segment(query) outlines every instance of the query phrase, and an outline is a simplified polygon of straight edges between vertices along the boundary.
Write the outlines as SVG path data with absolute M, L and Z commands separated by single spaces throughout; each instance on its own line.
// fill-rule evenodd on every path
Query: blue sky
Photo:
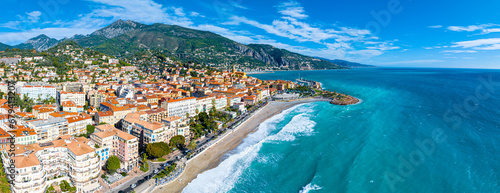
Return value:
M 59 39 L 77 34 L 88 34 L 119 19 L 136 21 L 147 24 L 158 23 L 173 24 L 217 33 L 241 43 L 264 43 L 307 55 L 333 59 L 342 59 L 381 66 L 402 67 L 500 68 L 500 1 L 490 1 L 442 0 L 438 2 L 429 0 L 335 0 L 328 1 L 306 0 L 213 0 L 207 1 L 185 0 L 46 0 L 4 0 L 0 9 L 4 15 L 0 18 L 0 42 L 12 45 L 21 43 L 40 34 L 44 34 Z

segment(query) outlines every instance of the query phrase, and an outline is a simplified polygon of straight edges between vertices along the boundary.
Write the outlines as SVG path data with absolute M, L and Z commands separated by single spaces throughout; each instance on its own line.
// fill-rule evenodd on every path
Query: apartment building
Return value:
M 15 193 L 44 193 L 51 184 L 57 183 L 61 180 L 67 180 L 72 182 L 78 193 L 88 193 L 97 191 L 100 187 L 98 180 L 101 169 L 98 155 L 91 146 L 94 143 L 83 137 L 77 138 L 69 136 L 62 136 L 55 140 L 44 143 L 39 143 L 24 145 L 18 145 L 14 152 L 14 156 L 9 155 L 7 150 L 3 150 L 1 154 L 4 165 L 10 165 L 12 159 L 14 163 L 15 176 L 14 183 L 10 185 L 11 191 Z M 6 170 L 6 174 L 10 174 L 10 170 Z M 55 180 L 54 177 L 60 177 Z
M 114 155 L 118 157 L 121 163 L 120 165 L 122 170 L 127 171 L 131 171 L 133 168 L 138 166 L 139 155 L 138 150 L 139 143 L 138 138 L 132 135 L 117 129 L 109 124 L 102 125 L 96 126 L 96 130 L 90 137 L 96 144 L 97 152 L 100 156 L 101 160 L 101 164 L 104 165 L 109 157 Z
M 162 120 L 162 124 L 163 122 L 167 127 L 168 125 L 169 130 L 171 130 L 175 132 L 173 135 L 174 136 L 167 136 L 168 141 L 170 141 L 171 137 L 175 136 L 176 135 L 181 135 L 187 138 L 189 138 L 190 134 L 189 126 L 187 123 L 186 119 L 181 117 L 175 116 L 171 116 Z
M 20 125 L 17 125 L 15 129 L 8 131 L 9 133 L 15 137 L 15 144 L 20 144 L 25 145 L 32 144 L 37 142 L 37 134 L 35 130 L 31 128 Z
M 3 129 L 1 127 L 0 130 L 0 150 L 2 150 L 6 148 L 9 149 L 11 142 L 11 135 Z
M 37 100 L 40 98 L 41 100 L 48 99 L 52 97 L 55 99 L 57 98 L 56 89 L 54 86 L 37 86 L 28 85 L 24 86 L 21 86 L 16 88 L 16 92 L 22 96 L 26 95 L 30 98 Z
M 75 103 L 77 107 L 78 106 L 84 106 L 85 104 L 85 93 L 83 92 L 72 92 L 61 91 L 57 92 L 57 99 L 60 105 L 67 101 L 71 101 Z
M 83 112 L 84 110 L 83 106 L 77 106 L 77 104 L 75 102 L 71 101 L 64 101 L 63 103 L 62 101 L 61 107 L 62 105 L 62 110 L 66 112 Z
M 84 113 L 79 115 L 66 118 L 68 122 L 68 129 L 69 135 L 78 135 L 87 133 L 86 127 L 88 126 L 86 125 L 92 125 L 92 117 L 89 115 Z
M 113 111 L 106 111 L 104 112 L 96 112 L 94 117 L 95 121 L 96 124 L 103 123 L 110 123 L 114 121 Z
M 69 134 L 68 129 L 68 120 L 64 118 L 58 117 L 54 117 L 56 118 L 52 118 L 43 120 L 36 120 L 28 122 L 27 122 L 29 127 L 34 129 L 36 131 L 38 140 L 41 143 L 55 140 L 58 137 L 63 135 L 67 135 Z
M 112 113 L 113 111 L 113 117 L 111 121 L 106 123 L 114 124 L 113 125 L 120 121 L 120 120 L 124 119 L 127 114 L 132 113 L 132 109 L 131 109 L 127 106 L 112 106 L 110 110 Z
M 141 115 L 138 113 L 131 113 L 126 116 L 123 122 L 122 130 L 139 138 L 139 144 L 144 147 L 150 143 L 163 142 L 167 142 L 166 139 L 168 127 L 161 123 L 157 122 L 151 122 L 144 121 L 144 117 L 141 118 Z
M 240 103 L 241 101 L 241 96 L 239 95 L 236 95 L 232 96 L 228 96 L 227 99 L 227 105 L 231 107 L 236 103 Z
M 94 92 L 88 96 L 89 100 L 89 105 L 96 108 L 99 107 L 102 102 L 105 102 L 108 96 L 108 94 L 103 91 L 96 91 Z
M 166 110 L 162 108 L 160 108 L 153 110 L 148 110 L 144 112 L 147 114 L 147 121 L 150 122 L 160 122 L 163 120 L 161 119 L 167 118 L 167 112 Z
M 228 105 L 227 104 L 227 97 L 224 95 L 217 95 L 215 98 L 215 106 L 216 110 L 221 110 L 225 109 Z
M 188 97 L 186 98 L 174 99 L 166 101 L 167 102 L 164 101 L 161 105 L 161 107 L 167 110 L 168 117 L 169 116 L 175 116 L 186 117 L 187 113 L 190 116 L 194 116 L 196 112 L 196 109 L 197 101 L 195 97 Z
M 213 96 L 205 96 L 196 98 L 197 102 L 196 103 L 196 109 L 198 113 L 205 112 L 209 112 L 210 109 L 214 106 L 215 102 L 215 96 L 211 95 Z

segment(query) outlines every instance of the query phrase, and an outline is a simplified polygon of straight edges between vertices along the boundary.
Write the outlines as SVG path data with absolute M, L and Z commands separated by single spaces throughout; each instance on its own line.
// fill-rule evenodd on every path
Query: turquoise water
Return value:
M 377 68 L 370 69 L 294 72 L 281 72 L 270 74 L 251 75 L 261 79 L 293 79 L 301 77 L 322 82 L 324 88 L 353 95 L 363 100 L 361 104 L 349 106 L 334 106 L 326 102 L 319 102 L 299 105 L 285 111 L 263 122 L 257 131 L 244 140 L 240 146 L 226 155 L 219 166 L 201 174 L 187 186 L 184 192 L 390 192 L 483 192 L 487 193 L 500 192 L 500 82 L 500 70 L 442 69 L 405 69 Z

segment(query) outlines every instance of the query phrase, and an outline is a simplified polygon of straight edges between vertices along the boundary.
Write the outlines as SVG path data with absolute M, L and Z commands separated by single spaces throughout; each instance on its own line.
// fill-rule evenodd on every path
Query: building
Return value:
M 37 139 L 39 143 L 41 143 L 55 140 L 57 137 L 69 134 L 68 129 L 68 120 L 64 118 L 58 117 L 54 117 L 56 118 L 52 118 L 43 120 L 37 120 L 29 122 L 27 122 L 29 127 L 34 129 L 36 131 L 37 135 Z
M 54 109 L 48 108 L 41 108 L 39 109 L 33 109 L 33 113 L 35 117 L 35 118 L 40 119 L 48 119 L 50 114 L 54 112 Z
M 16 92 L 22 96 L 26 95 L 30 98 L 34 99 L 36 102 L 39 99 L 43 100 L 52 98 L 56 99 L 57 95 L 56 92 L 56 88 L 53 86 L 35 86 L 28 85 L 24 86 L 21 86 L 16 89 Z
M 215 104 L 215 96 L 203 96 L 205 97 L 200 97 L 196 98 L 197 102 L 196 103 L 196 109 L 198 113 L 205 112 L 207 112 L 207 114 L 210 110 Z
M 241 97 L 238 95 L 234 95 L 236 96 L 228 96 L 227 99 L 227 106 L 232 106 L 236 103 L 242 102 L 241 101 Z
M 94 93 L 89 95 L 89 105 L 96 108 L 99 107 L 102 102 L 105 102 L 108 96 L 104 91 L 98 91 Z
M 131 109 L 127 106 L 112 106 L 110 110 L 112 113 L 113 111 L 113 116 L 109 123 L 114 125 L 115 124 L 121 120 L 124 119 L 127 114 L 132 113 L 132 109 Z
M 150 122 L 160 122 L 165 118 L 167 118 L 167 112 L 166 110 L 162 108 L 157 108 L 159 109 L 145 111 L 145 112 L 147 115 L 147 121 Z
M 11 142 L 11 134 L 10 134 L 4 130 L 0 128 L 0 150 L 7 149 L 5 148 L 9 149 Z
M 215 102 L 215 106 L 216 110 L 221 110 L 225 109 L 228 105 L 227 104 L 227 97 L 224 95 L 218 95 L 217 97 L 216 95 Z
M 61 107 L 62 105 L 62 110 L 66 112 L 83 112 L 84 110 L 83 106 L 77 106 L 77 104 L 75 102 L 71 101 L 64 101 L 63 103 L 62 101 Z
M 14 183 L 10 185 L 10 190 L 15 193 L 44 193 L 51 184 L 58 183 L 62 180 L 71 181 L 76 188 L 76 192 L 81 193 L 87 193 L 94 192 L 100 189 L 98 180 L 101 167 L 98 156 L 91 146 L 94 143 L 83 137 L 77 138 L 69 136 L 62 136 L 55 140 L 44 143 L 37 143 L 25 145 L 18 145 L 14 152 L 14 156 L 7 155 L 7 150 L 3 150 L 1 154 L 4 166 L 9 165 L 12 161 L 14 165 L 15 176 Z M 8 176 L 11 170 L 6 170 Z
M 74 116 L 67 118 L 68 124 L 68 129 L 69 135 L 79 135 L 87 133 L 87 128 L 86 130 L 87 125 L 92 125 L 92 118 L 90 115 L 83 113 L 82 114 L 75 116 Z
M 110 123 L 114 121 L 113 111 L 106 111 L 104 112 L 96 112 L 94 117 L 95 121 L 96 124 L 103 123 Z
M 161 107 L 167 110 L 167 115 L 169 116 L 173 116 L 186 117 L 187 113 L 190 116 L 194 116 L 196 112 L 196 107 L 197 101 L 195 97 L 188 97 L 186 98 L 176 99 L 165 101 L 161 104 Z
M 71 101 L 75 103 L 77 107 L 78 106 L 84 106 L 86 101 L 85 100 L 85 93 L 81 92 L 71 92 L 61 91 L 57 93 L 57 99 L 60 105 L 67 101 Z
M 32 144 L 37 142 L 37 134 L 35 130 L 31 128 L 20 125 L 18 125 L 16 129 L 10 130 L 9 133 L 15 137 L 15 144 L 20 144 L 25 145 Z
M 181 135 L 189 139 L 190 133 L 189 126 L 186 121 L 186 120 L 181 117 L 175 116 L 171 116 L 162 120 L 162 124 L 163 123 L 170 129 L 174 131 L 175 131 L 174 135 L 169 138 L 168 137 L 170 136 L 167 136 L 168 141 L 170 141 L 171 137 L 175 136 L 176 135 Z
M 242 102 L 246 103 L 244 104 L 247 105 L 254 105 L 257 101 L 257 97 L 253 95 L 249 95 L 251 96 L 246 96 L 242 97 Z
M 102 125 L 96 126 L 96 131 L 90 136 L 92 140 L 96 143 L 97 152 L 100 156 L 102 165 L 104 165 L 109 157 L 115 155 L 120 159 L 121 165 L 120 163 L 121 168 L 127 172 L 138 166 L 139 155 L 138 150 L 139 143 L 138 142 L 138 138 L 132 135 L 117 129 L 109 124 Z
M 144 121 L 144 117 L 141 117 L 141 113 L 132 113 L 127 115 L 123 121 L 122 130 L 139 138 L 139 144 L 143 147 L 150 143 L 164 142 L 168 143 L 170 141 L 166 141 L 168 127 L 161 123 L 157 122 L 151 122 Z
M 70 92 L 86 92 L 86 88 L 84 87 L 87 86 L 81 83 L 77 83 L 69 82 L 68 83 L 64 83 L 62 89 L 63 91 Z

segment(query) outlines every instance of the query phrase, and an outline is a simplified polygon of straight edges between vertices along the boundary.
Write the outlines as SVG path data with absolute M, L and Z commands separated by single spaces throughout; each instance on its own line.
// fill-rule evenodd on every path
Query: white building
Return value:
M 189 138 L 190 133 L 189 126 L 186 121 L 186 120 L 181 117 L 175 116 L 171 116 L 162 120 L 163 124 L 164 124 L 170 128 L 168 129 L 172 129 L 175 131 L 174 136 L 177 135 L 181 135 L 187 138 Z
M 87 133 L 86 127 L 88 126 L 86 125 L 92 125 L 92 123 L 93 121 L 91 116 L 87 114 L 83 114 L 76 116 L 67 118 L 68 124 L 68 134 L 71 135 L 78 135 Z
M 15 176 L 14 183 L 10 185 L 10 190 L 15 193 L 44 193 L 50 185 L 58 183 L 62 180 L 66 180 L 72 183 L 78 193 L 88 193 L 98 191 L 100 187 L 98 180 L 101 167 L 98 156 L 92 147 L 94 143 L 83 137 L 75 138 L 68 136 L 63 136 L 56 140 L 44 143 L 38 143 L 26 145 L 17 145 L 13 156 L 7 155 L 7 150 L 3 150 L 1 154 L 4 166 L 9 166 L 11 161 L 14 160 L 15 172 Z M 8 176 L 11 170 L 6 170 Z
M 26 94 L 28 97 L 33 99 L 36 100 L 40 97 L 41 100 L 48 99 L 52 96 L 55 100 L 57 96 L 56 89 L 54 86 L 35 86 L 27 85 L 25 86 L 21 86 L 16 89 L 16 92 L 22 96 L 24 96 Z
M 196 111 L 196 107 L 197 101 L 195 97 L 187 97 L 189 98 L 185 98 L 170 100 L 161 103 L 162 108 L 166 109 L 168 113 L 167 112 L 168 116 L 173 116 L 186 117 L 186 114 L 189 113 L 189 116 L 195 116 Z
M 57 99 L 60 105 L 64 102 L 69 101 L 73 101 L 76 105 L 77 106 L 84 106 L 85 104 L 85 93 L 83 92 L 72 92 L 61 91 L 57 92 Z
M 60 136 L 69 134 L 68 129 L 68 120 L 64 118 L 58 117 L 54 118 L 52 118 L 44 120 L 37 120 L 29 122 L 28 123 L 29 127 L 34 129 L 37 133 L 38 142 L 42 142 L 41 143 L 50 141 L 54 140 L 58 137 Z
M 203 97 L 198 97 L 196 103 L 196 109 L 198 112 L 199 113 L 203 112 L 207 112 L 211 109 L 215 102 L 215 96 L 205 96 Z

